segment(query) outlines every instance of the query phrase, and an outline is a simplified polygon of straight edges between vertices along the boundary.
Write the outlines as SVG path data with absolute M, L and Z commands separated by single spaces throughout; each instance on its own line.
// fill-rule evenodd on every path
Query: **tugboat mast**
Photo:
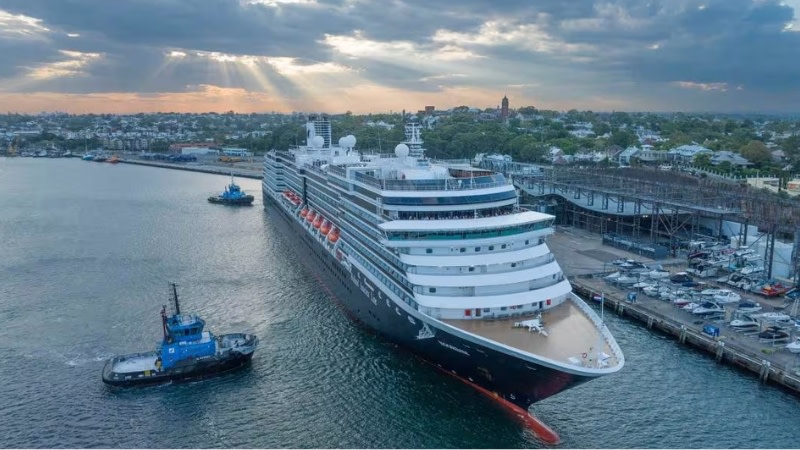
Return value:
M 170 283 L 171 289 L 171 293 L 170 300 L 172 301 L 175 312 L 176 315 L 180 315 L 180 309 L 177 291 L 177 284 L 175 283 Z

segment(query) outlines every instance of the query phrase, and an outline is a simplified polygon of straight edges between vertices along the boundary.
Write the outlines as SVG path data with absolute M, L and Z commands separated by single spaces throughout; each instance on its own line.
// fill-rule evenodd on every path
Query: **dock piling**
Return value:
M 771 364 L 770 361 L 764 360 L 762 360 L 761 368 L 760 371 L 759 378 L 761 382 L 765 382 L 768 380 L 770 369 Z
M 717 341 L 717 345 L 715 357 L 716 361 L 719 363 L 723 361 L 724 355 L 725 343 L 722 341 Z

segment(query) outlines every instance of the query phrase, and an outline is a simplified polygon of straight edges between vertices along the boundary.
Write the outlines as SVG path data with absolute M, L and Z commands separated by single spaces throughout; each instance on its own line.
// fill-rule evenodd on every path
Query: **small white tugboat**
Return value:
M 176 380 L 198 379 L 238 369 L 248 365 L 258 344 L 258 338 L 253 334 L 235 333 L 216 336 L 204 329 L 205 321 L 196 315 L 181 314 L 176 283 L 170 283 L 170 299 L 174 311 L 171 316 L 167 317 L 166 306 L 162 307 L 161 316 L 164 337 L 158 348 L 154 351 L 117 356 L 107 361 L 102 372 L 102 379 L 105 384 L 116 386 L 132 386 L 159 383 Z

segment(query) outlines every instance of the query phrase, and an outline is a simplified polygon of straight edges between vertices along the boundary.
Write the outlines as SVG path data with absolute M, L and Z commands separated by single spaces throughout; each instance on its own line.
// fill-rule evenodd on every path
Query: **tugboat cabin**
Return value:
M 162 344 L 160 358 L 162 367 L 166 369 L 174 367 L 178 361 L 190 361 L 215 354 L 216 348 L 215 341 L 210 332 L 203 330 L 205 324 L 203 320 L 196 316 L 175 314 L 168 318 L 164 312 L 163 316 L 164 330 L 164 340 Z

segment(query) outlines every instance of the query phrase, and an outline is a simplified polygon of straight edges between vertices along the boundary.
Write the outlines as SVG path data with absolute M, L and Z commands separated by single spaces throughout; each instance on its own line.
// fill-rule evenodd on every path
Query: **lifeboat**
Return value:
M 323 235 L 328 235 L 331 229 L 331 224 L 329 221 L 325 220 L 322 224 L 320 228 L 320 233 Z
M 300 217 L 301 217 L 305 218 L 308 214 L 309 212 L 307 208 L 304 208 L 300 213 Z
M 339 236 L 339 232 L 338 228 L 334 228 L 327 236 L 328 240 L 332 243 L 334 243 L 338 240 Z
M 315 211 L 311 210 L 306 217 L 307 222 L 311 223 L 316 218 L 317 214 Z
M 315 228 L 320 228 L 324 218 L 322 215 L 318 215 L 315 219 L 312 224 L 314 227 Z

